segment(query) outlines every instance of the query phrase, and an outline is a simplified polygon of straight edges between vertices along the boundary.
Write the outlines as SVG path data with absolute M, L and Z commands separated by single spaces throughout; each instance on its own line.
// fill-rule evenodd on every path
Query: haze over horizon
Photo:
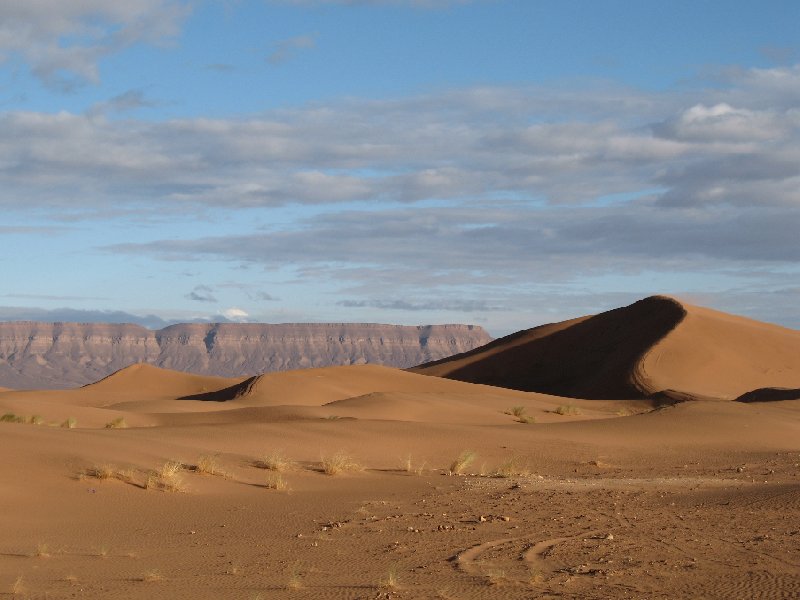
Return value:
M 175 321 L 208 320 L 287 322 L 475 323 L 497 336 L 544 323 L 615 308 L 652 294 L 669 293 L 693 303 L 797 328 L 800 297 L 800 81 L 799 4 L 791 1 L 535 3 L 524 0 L 251 0 L 229 1 L 131 0 L 127 2 L 31 0 L 0 6 L 0 238 L 7 248 L 0 259 L 0 320 L 126 321 L 156 328 Z

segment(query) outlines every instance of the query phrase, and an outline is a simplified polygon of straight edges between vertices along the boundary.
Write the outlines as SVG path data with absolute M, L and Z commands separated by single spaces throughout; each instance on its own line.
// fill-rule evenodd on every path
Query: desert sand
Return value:
M 798 332 L 657 297 L 608 313 L 528 330 L 453 359 L 407 371 L 370 364 L 272 373 L 246 379 L 197 376 L 138 363 L 82 389 L 0 392 L 0 449 L 0 596 L 26 598 L 645 598 L 795 598 L 800 596 L 800 338 Z

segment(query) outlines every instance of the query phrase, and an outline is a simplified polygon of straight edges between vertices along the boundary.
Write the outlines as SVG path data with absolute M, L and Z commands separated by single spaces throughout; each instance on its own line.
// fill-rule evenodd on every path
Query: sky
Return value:
M 0 244 L 0 320 L 135 322 L 153 328 L 180 321 L 467 323 L 480 325 L 495 335 L 622 306 L 657 293 L 800 329 L 800 4 L 794 0 L 580 0 L 25 0 L 0 0 Z

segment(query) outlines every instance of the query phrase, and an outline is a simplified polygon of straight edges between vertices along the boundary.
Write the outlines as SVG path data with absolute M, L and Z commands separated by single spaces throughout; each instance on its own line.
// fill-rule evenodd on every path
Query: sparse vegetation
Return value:
M 532 416 L 527 415 L 526 412 L 527 410 L 525 406 L 515 406 L 504 412 L 507 414 L 516 417 L 517 421 L 521 423 L 527 424 L 536 423 L 536 418 Z
M 71 429 L 75 428 L 77 426 L 77 422 L 76 418 L 72 417 L 69 417 L 69 418 L 62 422 L 60 426 L 60 427 L 64 428 Z
M 295 469 L 296 467 L 296 463 L 287 457 L 282 450 L 275 450 L 265 455 L 261 461 L 257 463 L 257 466 L 266 469 L 278 472 L 283 472 Z
M 496 477 L 502 478 L 521 477 L 530 476 L 530 470 L 525 462 L 518 457 L 512 457 L 499 465 L 493 474 Z
M 287 589 L 298 590 L 303 588 L 301 565 L 299 561 L 294 563 L 291 569 L 289 579 L 287 585 Z
M 120 429 L 127 428 L 128 426 L 125 420 L 125 418 L 121 416 L 114 419 L 105 425 L 105 428 L 110 429 Z
M 392 565 L 387 572 L 386 576 L 380 581 L 380 587 L 386 589 L 395 590 L 400 587 L 399 578 L 397 572 L 397 567 L 394 565 Z
M 279 472 L 273 472 L 266 475 L 265 486 L 269 489 L 273 489 L 279 491 L 288 491 L 289 487 L 287 482 Z
M 413 459 L 411 454 L 409 454 L 401 459 L 400 470 L 404 471 L 410 474 L 421 475 L 424 473 L 427 463 L 424 461 L 415 466 L 413 463 Z
M 11 587 L 11 594 L 15 596 L 18 594 L 22 594 L 25 591 L 23 575 L 20 574 L 12 584 Z
M 44 558 L 48 558 L 50 555 L 49 547 L 48 544 L 40 542 L 37 546 L 34 552 L 34 557 Z
M 573 405 L 561 405 L 556 408 L 554 412 L 557 414 L 567 416 L 573 416 L 581 414 L 581 410 L 577 407 Z
M 21 423 L 25 423 L 25 418 L 17 415 L 13 413 L 6 413 L 0 417 L 0 422 Z
M 201 474 L 221 476 L 225 476 L 227 475 L 224 470 L 220 467 L 218 454 L 205 454 L 198 458 L 196 466 L 194 466 L 194 471 Z
M 44 423 L 44 419 L 42 416 L 38 415 L 34 415 L 29 418 L 29 423 L 35 425 L 40 425 Z
M 90 478 L 104 480 L 114 479 L 128 483 L 133 483 L 134 479 L 134 473 L 132 469 L 121 469 L 109 464 L 102 464 L 93 466 L 83 470 L 78 477 L 79 479 Z
M 467 467 L 471 465 L 477 457 L 477 455 L 474 451 L 468 450 L 464 450 L 451 464 L 449 468 L 449 475 L 459 475 L 463 473 Z
M 140 579 L 140 581 L 147 582 L 154 582 L 163 581 L 164 578 L 156 569 L 152 569 L 145 572 Z
M 328 475 L 335 475 L 347 472 L 353 472 L 363 470 L 363 467 L 355 461 L 355 459 L 344 451 L 338 451 L 331 456 L 321 456 L 321 464 L 323 472 Z
M 158 470 L 148 473 L 144 485 L 144 489 L 156 489 L 164 491 L 175 492 L 184 491 L 185 487 L 180 474 L 183 468 L 182 463 L 177 461 L 166 461 Z
M 96 478 L 96 479 L 105 480 L 113 478 L 116 470 L 113 466 L 106 464 L 102 465 L 94 466 L 84 470 L 81 475 L 85 477 Z

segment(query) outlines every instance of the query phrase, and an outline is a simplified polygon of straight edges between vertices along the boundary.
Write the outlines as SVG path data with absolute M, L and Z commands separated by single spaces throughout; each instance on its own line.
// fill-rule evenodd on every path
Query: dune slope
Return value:
M 641 300 L 629 306 L 596 315 L 527 330 L 497 340 L 482 348 L 447 359 L 418 366 L 412 372 L 569 397 L 598 399 L 651 397 L 661 395 L 678 399 L 733 399 L 758 388 L 800 388 L 800 332 L 679 302 L 668 297 L 656 296 Z
M 600 399 L 619 398 L 640 398 L 649 394 L 638 389 L 631 377 L 633 365 L 663 337 L 680 323 L 685 315 L 685 309 L 677 301 L 664 297 L 650 297 L 629 306 L 593 316 L 535 328 L 499 339 L 481 349 L 414 368 L 413 372 L 528 391 L 534 391 L 567 397 Z

